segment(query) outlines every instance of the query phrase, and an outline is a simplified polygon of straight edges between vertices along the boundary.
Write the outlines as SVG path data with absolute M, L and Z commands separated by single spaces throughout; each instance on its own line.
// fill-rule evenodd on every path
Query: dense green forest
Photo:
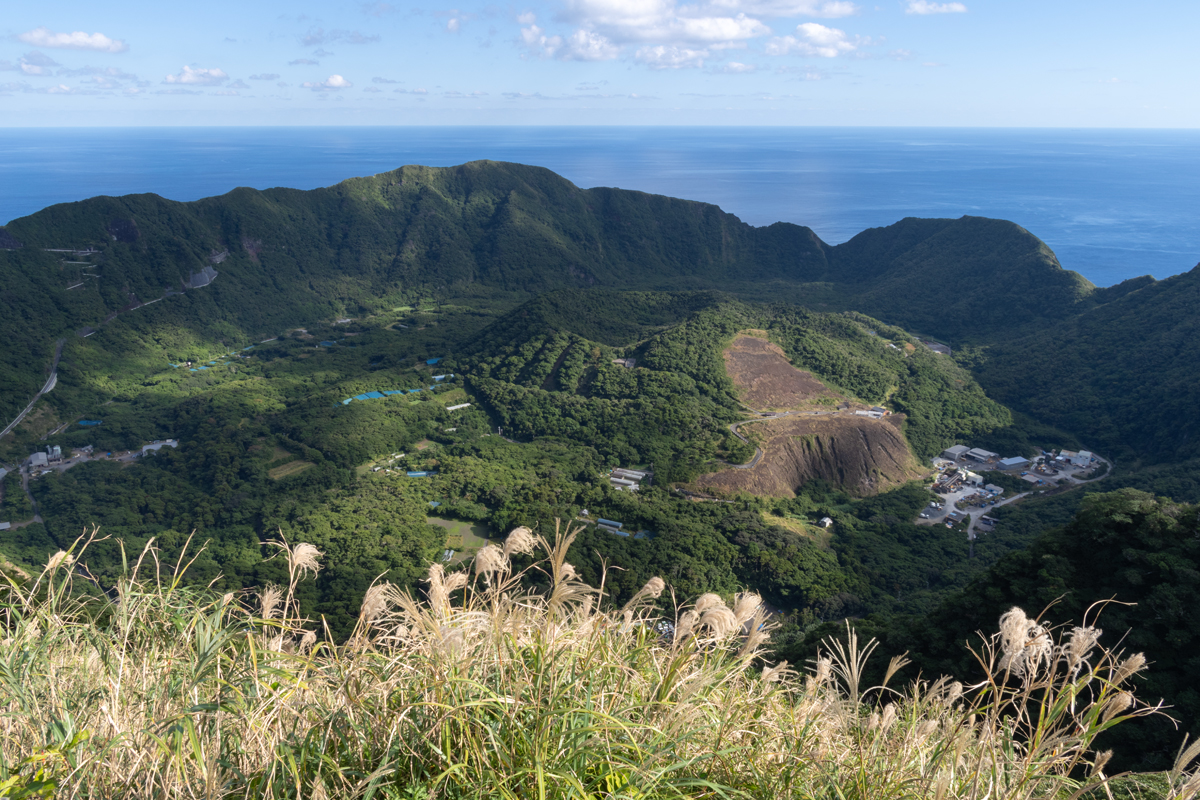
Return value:
M 300 611 L 347 636 L 366 588 L 379 577 L 413 588 L 428 565 L 449 555 L 453 569 L 488 537 L 522 524 L 548 530 L 556 519 L 615 519 L 640 536 L 617 536 L 589 525 L 570 553 L 581 575 L 619 604 L 658 574 L 681 596 L 759 590 L 787 623 L 776 639 L 777 654 L 802 662 L 847 617 L 926 672 L 964 672 L 961 644 L 1014 603 L 1034 612 L 1062 595 L 1050 618 L 1075 620 L 1091 602 L 1116 597 L 1100 625 L 1154 661 L 1143 696 L 1164 696 L 1193 731 L 1200 707 L 1186 677 L 1194 668 L 1195 543 L 1200 461 L 1194 457 L 1197 273 L 1097 289 L 1062 267 L 1042 241 L 1014 224 L 988 219 L 904 220 L 831 247 L 795 224 L 752 228 L 714 206 L 614 189 L 582 190 L 538 167 L 479 162 L 449 169 L 409 167 L 311 192 L 245 189 L 188 204 L 142 195 L 55 206 L 1 228 L 0 271 L 7 311 L 0 318 L 0 418 L 7 424 L 46 380 L 57 339 L 65 339 L 56 387 L 0 446 L 7 468 L 49 443 L 119 454 L 171 436 L 180 446 L 131 460 L 102 457 L 29 482 L 43 521 L 0 534 L 0 555 L 28 570 L 96 524 L 101 536 L 84 565 L 100 591 L 109 589 L 126 555 L 153 541 L 164 564 L 197 552 L 188 580 L 236 592 L 284 580 L 272 541 L 310 542 L 323 552 L 326 569 L 299 596 Z M 727 373 L 721 350 L 748 328 L 763 332 L 791 362 L 842 395 L 904 414 L 903 437 L 921 460 L 959 442 L 1025 457 L 1053 447 L 1088 447 L 1116 461 L 1112 473 L 1084 490 L 1052 491 L 994 511 L 996 530 L 969 544 L 962 529 L 913 524 L 933 496 L 918 482 L 866 499 L 817 480 L 787 499 L 688 497 L 697 476 L 755 456 L 727 427 L 749 415 Z M 1157 723 L 1139 723 L 1118 742 L 1123 765 L 1158 768 L 1178 735 Z M 0 520 L 27 521 L 34 511 L 15 473 L 5 478 Z M 617 466 L 653 469 L 654 481 L 635 493 L 614 491 L 605 473 Z M 953 345 L 954 356 L 938 355 L 921 343 L 929 336 Z

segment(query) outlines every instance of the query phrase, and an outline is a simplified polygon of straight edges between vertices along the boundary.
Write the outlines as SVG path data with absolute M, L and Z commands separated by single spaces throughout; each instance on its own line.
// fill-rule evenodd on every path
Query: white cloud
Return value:
M 163 83 L 172 84 L 180 84 L 210 86 L 219 85 L 229 79 L 228 75 L 218 68 L 209 69 L 199 68 L 194 69 L 186 64 L 182 69 L 181 73 L 167 76 Z
M 665 69 L 698 68 L 703 66 L 704 60 L 709 54 L 707 50 L 696 50 L 676 45 L 640 47 L 635 56 L 638 61 L 654 69 Z
M 281 77 L 279 74 L 271 73 L 249 75 L 249 80 L 263 80 L 268 81 L 277 80 Z
M 335 74 L 330 76 L 325 81 L 317 82 L 306 82 L 301 84 L 303 88 L 307 88 L 317 92 L 326 91 L 333 91 L 353 87 L 352 83 L 340 75 Z
M 23 74 L 33 76 L 48 76 L 53 74 L 51 68 L 61 66 L 52 59 L 39 51 L 32 51 L 22 56 L 18 61 L 17 66 Z
M 517 20 L 520 25 L 533 25 L 536 21 L 536 15 L 532 12 L 525 12 L 518 16 Z
M 605 37 L 594 32 L 581 29 L 574 32 L 567 40 L 566 55 L 562 56 L 572 60 L 587 61 L 598 61 L 615 59 L 619 54 L 619 48 Z
M 372 77 L 372 83 L 379 84 L 399 84 L 403 82 L 401 81 L 395 80 L 381 77 Z
M 721 44 L 728 45 L 770 33 L 770 29 L 760 21 L 743 13 L 723 15 L 699 6 L 680 6 L 673 0 L 568 0 L 563 20 L 577 25 L 580 29 L 596 32 L 616 44 L 645 43 L 709 46 Z
M 301 58 L 288 62 L 288 66 L 304 65 L 308 65 L 312 66 L 319 65 L 320 62 L 316 60 L 307 58 Z
M 796 17 L 801 16 L 823 18 L 838 18 L 856 15 L 860 10 L 857 5 L 846 0 L 761 0 L 708 0 L 709 9 L 725 9 L 747 14 L 772 17 Z
M 247 89 L 252 88 L 243 81 L 239 79 L 233 83 L 229 84 L 227 88 L 232 89 Z
M 827 27 L 818 23 L 802 23 L 796 27 L 798 36 L 778 37 L 769 41 L 765 48 L 767 55 L 780 55 L 797 54 L 807 56 L 831 58 L 852 52 L 858 48 L 859 40 L 851 41 L 845 32 L 839 29 Z
M 534 24 L 521 28 L 520 35 L 521 41 L 529 50 L 542 57 L 553 57 L 562 47 L 564 41 L 561 36 L 546 36 L 544 29 Z
M 750 65 L 739 62 L 729 62 L 720 66 L 716 71 L 729 74 L 745 74 L 753 72 L 758 68 L 754 65 Z
M 930 0 L 909 0 L 906 10 L 907 14 L 923 15 L 949 13 L 967 13 L 967 8 L 962 2 L 948 2 L 944 3 L 930 2 Z
M 80 31 L 69 33 L 55 33 L 44 27 L 39 27 L 18 36 L 21 41 L 41 47 L 95 50 L 103 52 L 116 53 L 125 52 L 129 46 L 123 41 L 112 39 L 99 32 L 90 34 Z

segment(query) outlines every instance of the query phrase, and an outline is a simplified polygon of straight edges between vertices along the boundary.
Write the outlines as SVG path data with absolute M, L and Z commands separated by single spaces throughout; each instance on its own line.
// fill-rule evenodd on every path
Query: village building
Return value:
M 964 456 L 970 449 L 970 448 L 965 445 L 955 445 L 942 451 L 942 457 L 950 460 L 955 461 Z

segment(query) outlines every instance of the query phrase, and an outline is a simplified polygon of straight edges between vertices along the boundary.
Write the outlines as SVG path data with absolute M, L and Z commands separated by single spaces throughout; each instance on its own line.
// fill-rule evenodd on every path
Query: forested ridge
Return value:
M 1193 669 L 1191 624 L 1180 617 L 1195 593 L 1194 503 L 1200 503 L 1200 461 L 1195 460 L 1196 273 L 1099 289 L 1059 266 L 1052 252 L 1030 232 L 998 219 L 904 220 L 831 247 L 800 225 L 754 228 L 710 205 L 614 189 L 581 189 L 543 169 L 477 161 L 450 169 L 409 167 L 312 191 L 243 189 L 192 203 L 174 203 L 149 194 L 52 206 L 1 230 L 0 282 L 5 288 L 0 414 L 7 423 L 45 381 L 56 337 L 66 337 L 57 387 L 0 447 L 7 466 L 49 443 L 117 451 L 174 436 L 181 444 L 131 463 L 100 459 L 29 482 L 45 521 L 0 534 L 0 555 L 31 570 L 93 523 L 109 538 L 92 547 L 87 566 L 105 592 L 120 569 L 121 555 L 154 540 L 166 562 L 203 545 L 187 579 L 233 592 L 285 581 L 270 541 L 310 541 L 326 554 L 327 569 L 296 598 L 301 613 L 326 620 L 335 636 L 349 635 L 362 594 L 379 577 L 416 589 L 427 565 L 451 555 L 454 565 L 489 535 L 523 524 L 546 530 L 556 518 L 619 519 L 637 539 L 587 527 L 570 553 L 581 574 L 620 604 L 658 574 L 684 595 L 754 588 L 784 615 L 776 652 L 801 661 L 848 617 L 930 671 L 963 670 L 960 645 L 1013 602 L 1033 612 L 1062 593 L 1062 620 L 1109 596 L 1141 605 L 1109 611 L 1108 631 L 1143 630 L 1130 640 L 1163 668 L 1144 688 L 1175 703 L 1192 731 L 1200 711 L 1183 676 Z M 904 414 L 903 437 L 922 460 L 957 442 L 1028 457 L 1051 447 L 1088 447 L 1116 461 L 1115 472 L 1089 489 L 1038 496 L 993 512 L 1000 524 L 971 547 L 961 529 L 912 524 L 932 495 L 918 482 L 865 499 L 818 480 L 784 501 L 746 495 L 699 503 L 680 493 L 701 474 L 752 458 L 755 448 L 727 430 L 748 413 L 725 369 L 722 349 L 750 328 L 779 346 L 789 361 L 848 398 Z M 1121 742 L 1126 764 L 1158 768 L 1173 733 L 1134 726 Z M 615 491 L 604 475 L 618 466 L 654 469 L 654 482 L 636 494 Z M 7 477 L 0 519 L 26 520 L 33 511 L 16 475 Z M 953 346 L 953 356 L 937 355 L 920 342 L 930 336 Z M 218 273 L 210 284 L 188 288 L 205 268 Z

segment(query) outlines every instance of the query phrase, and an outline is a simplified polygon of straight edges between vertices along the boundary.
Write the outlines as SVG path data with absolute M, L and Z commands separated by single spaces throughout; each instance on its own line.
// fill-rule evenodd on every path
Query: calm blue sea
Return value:
M 105 194 L 152 192 L 180 201 L 220 194 L 238 186 L 312 188 L 413 163 L 442 166 L 478 159 L 513 161 L 546 166 L 582 187 L 613 186 L 712 202 L 756 226 L 783 220 L 811 226 L 825 241 L 839 244 L 865 228 L 888 225 L 905 216 L 956 217 L 966 214 L 1012 219 L 1049 243 L 1064 265 L 1103 286 L 1146 273 L 1161 278 L 1191 269 L 1200 261 L 1200 131 L 820 128 L 613 128 L 413 127 L 409 128 L 282 128 L 0 129 L 0 222 L 23 216 L 51 204 Z

